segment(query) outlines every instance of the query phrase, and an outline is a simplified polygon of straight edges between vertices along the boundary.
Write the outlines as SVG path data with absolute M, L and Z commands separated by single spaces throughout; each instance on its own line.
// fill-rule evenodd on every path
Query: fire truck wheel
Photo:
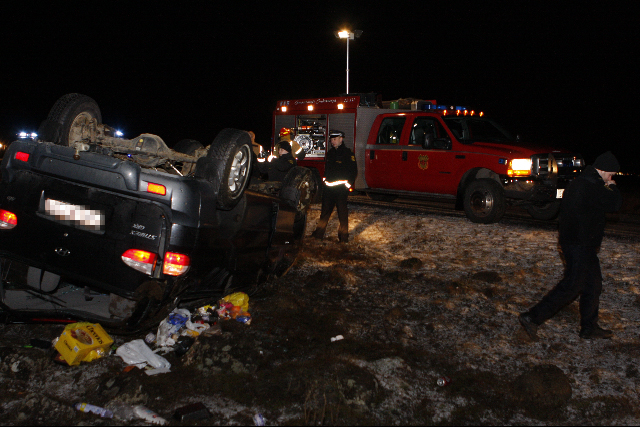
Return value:
M 296 166 L 289 171 L 284 178 L 280 192 L 280 198 L 299 213 L 303 213 L 307 211 L 313 200 L 315 192 L 315 185 L 312 173 L 310 169 L 303 167 Z
M 393 202 L 397 197 L 396 195 L 390 194 L 386 194 L 378 193 L 366 192 L 367 196 L 372 200 L 376 201 L 389 202 Z
M 59 98 L 51 109 L 47 118 L 42 124 L 39 130 L 39 140 L 48 141 L 60 145 L 68 146 L 89 136 L 89 126 L 92 120 L 95 120 L 95 124 L 102 124 L 101 112 L 96 102 L 88 96 L 76 93 L 70 93 Z
M 503 190 L 499 183 L 491 179 L 479 179 L 470 183 L 464 193 L 464 198 L 463 202 L 466 215 L 471 222 L 482 223 L 494 223 L 500 221 L 504 214 L 506 209 L 506 202 Z
M 560 209 L 561 200 L 557 200 L 555 201 L 543 204 L 534 204 L 526 206 L 528 212 L 534 219 L 547 221 L 548 220 L 553 220 L 558 216 Z
M 250 178 L 252 145 L 250 135 L 245 131 L 225 127 L 216 137 L 210 146 L 206 157 L 197 160 L 195 173 L 196 177 L 205 178 L 212 184 L 217 192 L 217 204 L 218 208 L 226 210 L 232 209 L 241 198 Z

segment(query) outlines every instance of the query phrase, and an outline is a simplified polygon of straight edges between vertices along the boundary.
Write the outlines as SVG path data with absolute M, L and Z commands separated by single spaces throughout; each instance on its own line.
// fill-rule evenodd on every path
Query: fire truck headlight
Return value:
M 530 158 L 525 159 L 512 159 L 509 163 L 507 174 L 512 177 L 515 176 L 527 176 L 531 174 L 531 170 L 532 162 Z

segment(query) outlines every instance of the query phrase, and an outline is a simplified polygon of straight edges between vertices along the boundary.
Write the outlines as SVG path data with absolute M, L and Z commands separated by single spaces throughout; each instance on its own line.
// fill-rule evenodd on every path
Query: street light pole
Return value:
M 342 38 L 347 40 L 346 76 L 346 94 L 349 94 L 349 40 L 353 40 L 358 37 L 362 34 L 362 30 L 356 30 L 352 32 L 346 30 L 342 30 L 342 31 L 334 33 L 337 38 Z
M 349 92 L 349 38 L 347 38 L 347 47 L 346 66 L 346 93 L 348 96 Z

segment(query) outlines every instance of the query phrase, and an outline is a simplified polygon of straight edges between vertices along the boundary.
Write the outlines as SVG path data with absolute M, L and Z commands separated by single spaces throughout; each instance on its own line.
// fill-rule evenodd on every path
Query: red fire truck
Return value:
M 390 201 L 398 197 L 442 196 L 456 199 L 456 209 L 463 209 L 471 222 L 492 223 L 501 219 L 508 204 L 521 204 L 536 219 L 554 219 L 557 215 L 563 191 L 585 166 L 582 155 L 553 147 L 536 147 L 523 143 L 486 115 L 462 106 L 440 105 L 435 100 L 403 99 L 383 102 L 377 94 L 358 94 L 337 97 L 278 101 L 273 117 L 273 141 L 276 146 L 282 129 L 291 132 L 294 151 L 304 150 L 306 155 L 298 164 L 312 169 L 317 181 L 323 176 L 328 130 L 342 130 L 345 134 L 344 142 L 355 154 L 359 170 L 354 190 L 364 192 L 372 199 Z

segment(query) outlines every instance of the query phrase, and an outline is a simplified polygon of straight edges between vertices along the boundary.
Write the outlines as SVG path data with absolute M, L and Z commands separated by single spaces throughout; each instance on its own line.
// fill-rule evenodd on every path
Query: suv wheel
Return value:
M 42 124 L 39 130 L 39 140 L 51 142 L 59 145 L 68 146 L 76 142 L 91 137 L 90 127 L 93 120 L 96 125 L 102 122 L 101 112 L 96 102 L 88 96 L 77 93 L 70 93 L 59 98 L 51 109 L 47 118 Z
M 252 145 L 250 135 L 245 131 L 229 128 L 225 128 L 218 134 L 210 146 L 207 155 L 198 159 L 195 173 L 196 177 L 205 178 L 213 185 L 217 193 L 217 204 L 218 208 L 226 210 L 232 209 L 241 198 L 250 178 L 251 166 Z

